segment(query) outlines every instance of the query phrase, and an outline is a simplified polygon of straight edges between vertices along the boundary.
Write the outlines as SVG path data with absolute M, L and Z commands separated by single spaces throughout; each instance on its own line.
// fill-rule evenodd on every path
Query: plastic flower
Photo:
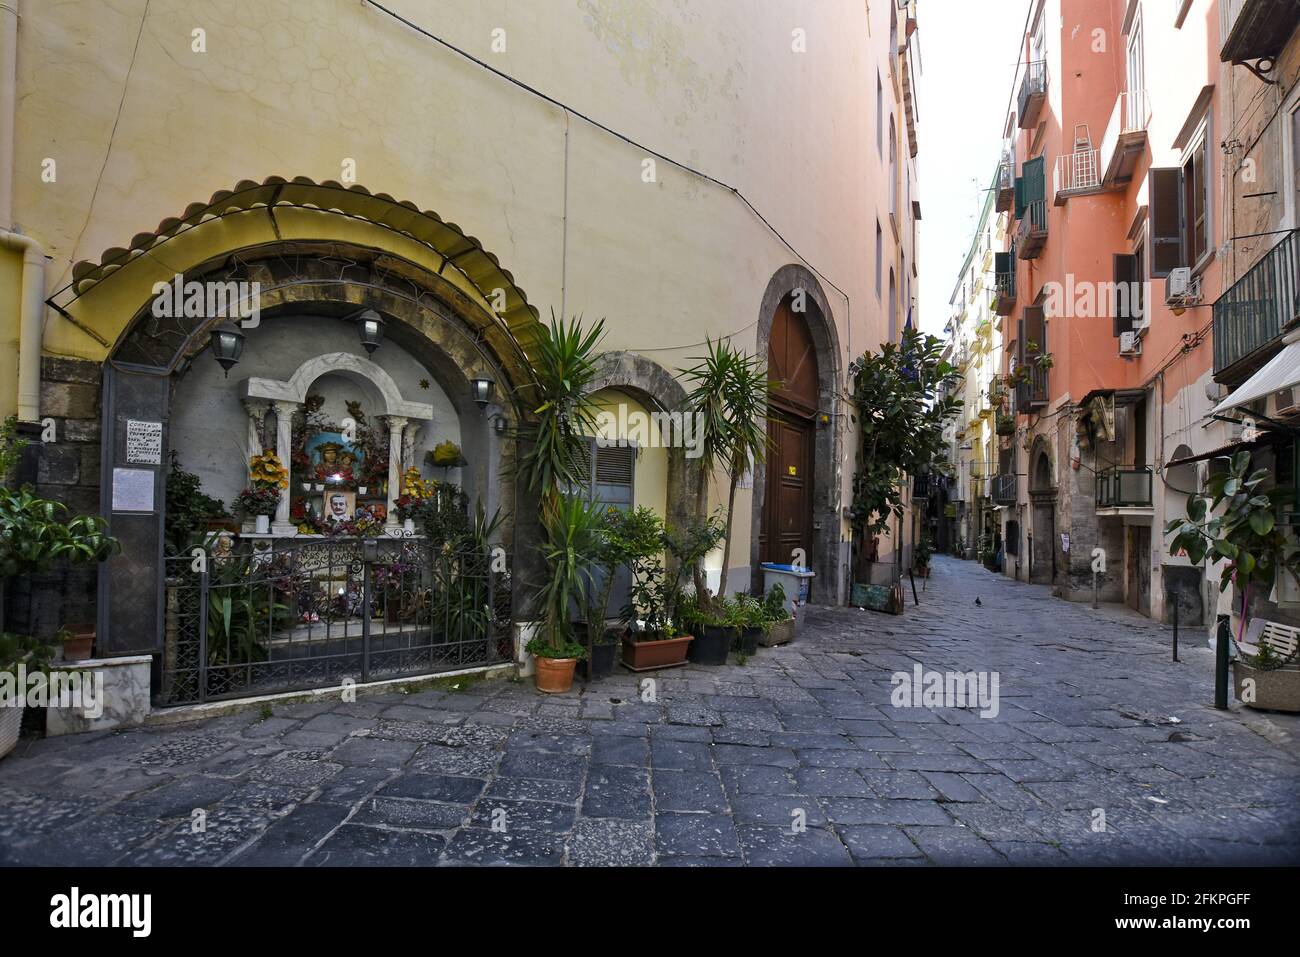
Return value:
M 250 478 L 254 484 L 263 487 L 273 487 L 283 489 L 288 488 L 289 474 L 275 453 L 268 450 L 259 455 L 253 456 L 249 464 Z

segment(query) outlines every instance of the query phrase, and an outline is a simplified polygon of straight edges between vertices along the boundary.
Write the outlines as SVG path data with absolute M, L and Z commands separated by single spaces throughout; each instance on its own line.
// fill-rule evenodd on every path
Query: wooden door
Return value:
M 769 446 L 763 528 L 760 537 L 760 556 L 762 561 L 785 564 L 791 563 L 796 550 L 801 550 L 807 562 L 811 546 L 813 433 L 812 423 L 778 412 L 768 419 Z
M 805 309 L 817 308 L 810 297 L 805 295 L 796 300 L 788 295 L 779 306 L 774 316 L 768 351 L 768 367 L 773 386 L 768 424 L 769 443 L 759 542 L 760 561 L 789 564 L 796 549 L 801 549 L 806 561 L 811 560 L 815 453 L 815 416 L 818 405 L 819 380 L 815 346 L 803 313 L 796 311 L 796 301 Z

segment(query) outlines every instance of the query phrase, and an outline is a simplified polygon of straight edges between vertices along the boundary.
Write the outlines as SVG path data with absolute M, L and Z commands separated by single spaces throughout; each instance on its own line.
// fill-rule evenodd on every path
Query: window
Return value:
M 879 219 L 877 219 L 876 228 L 875 269 L 875 289 L 878 299 L 882 294 L 883 243 L 883 233 Z
M 1150 169 L 1151 213 L 1151 274 L 1153 278 L 1167 277 L 1172 269 L 1179 267 L 1200 268 L 1212 252 L 1210 207 L 1211 165 L 1209 146 L 1210 138 L 1208 120 L 1183 151 L 1183 161 L 1180 167 L 1156 168 Z
M 897 318 L 897 289 L 894 271 L 891 267 L 889 277 L 888 328 L 890 342 L 896 342 L 898 337 Z
M 1186 253 L 1184 265 L 1197 266 L 1209 250 L 1209 187 L 1210 183 L 1208 137 L 1203 131 L 1189 151 L 1185 151 L 1185 158 L 1182 167 L 1183 193 L 1183 237 Z
M 1117 337 L 1122 333 L 1133 331 L 1141 316 L 1141 288 L 1138 256 L 1130 254 L 1116 254 L 1113 258 L 1113 276 L 1116 289 L 1115 302 L 1108 304 L 1112 309 L 1113 335 Z
M 890 118 L 889 141 L 888 171 L 889 179 L 889 210 L 896 223 L 898 215 L 897 194 L 897 144 L 892 113 Z
M 878 72 L 877 83 L 876 114 L 876 125 L 878 154 L 883 160 L 883 127 L 884 123 L 883 114 L 883 85 Z
M 1139 10 L 1130 29 L 1127 42 L 1127 56 L 1126 60 L 1128 87 L 1128 91 L 1139 91 L 1144 89 L 1145 74 L 1144 65 L 1142 15 Z

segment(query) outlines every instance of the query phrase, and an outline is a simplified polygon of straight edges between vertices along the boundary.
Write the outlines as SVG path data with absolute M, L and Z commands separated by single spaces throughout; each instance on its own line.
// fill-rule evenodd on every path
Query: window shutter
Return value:
M 1035 159 L 1026 161 L 1022 167 L 1023 178 L 1025 182 L 1023 190 L 1023 202 L 1025 206 L 1045 199 L 1045 179 L 1044 174 L 1045 158 L 1041 156 Z
M 1024 177 L 1016 177 L 1014 184 L 1014 199 L 1015 219 L 1020 220 L 1022 217 L 1025 205 L 1024 194 Z
M 633 503 L 633 478 L 636 449 L 630 446 L 608 446 L 596 448 L 595 477 L 595 501 L 608 506 L 630 508 Z
M 1182 236 L 1182 171 L 1178 168 L 1154 168 L 1150 170 L 1151 274 L 1155 278 L 1167 277 L 1172 270 L 1184 264 Z
M 1122 333 L 1133 330 L 1136 311 L 1134 299 L 1139 278 L 1137 256 L 1129 254 L 1114 254 L 1113 259 L 1113 271 L 1116 294 L 1114 302 L 1113 327 L 1113 335 L 1117 337 Z
M 1045 338 L 1046 334 L 1044 316 L 1044 306 L 1027 306 L 1024 311 L 1024 343 L 1023 350 L 1026 357 L 1043 354 L 1047 351 Z M 1029 343 L 1033 344 L 1032 351 Z
M 1007 252 L 996 252 L 994 257 L 995 261 L 995 273 L 1009 273 L 1011 270 L 1011 254 Z

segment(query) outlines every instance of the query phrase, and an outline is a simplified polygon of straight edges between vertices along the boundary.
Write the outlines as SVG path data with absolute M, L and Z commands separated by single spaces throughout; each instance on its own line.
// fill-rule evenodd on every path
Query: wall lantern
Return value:
M 382 342 L 385 323 L 379 313 L 372 309 L 367 309 L 357 318 L 358 330 L 361 342 L 369 354 L 373 354 L 375 350 Z
M 508 428 L 508 422 L 505 415 L 497 414 L 492 421 L 494 431 L 498 435 L 505 435 Z
M 214 357 L 222 367 L 227 378 L 230 369 L 240 360 L 246 336 L 235 326 L 228 321 L 210 331 L 210 342 Z
M 494 387 L 494 380 L 483 378 L 477 378 L 470 381 L 471 393 L 474 401 L 481 407 L 485 407 L 491 399 Z

